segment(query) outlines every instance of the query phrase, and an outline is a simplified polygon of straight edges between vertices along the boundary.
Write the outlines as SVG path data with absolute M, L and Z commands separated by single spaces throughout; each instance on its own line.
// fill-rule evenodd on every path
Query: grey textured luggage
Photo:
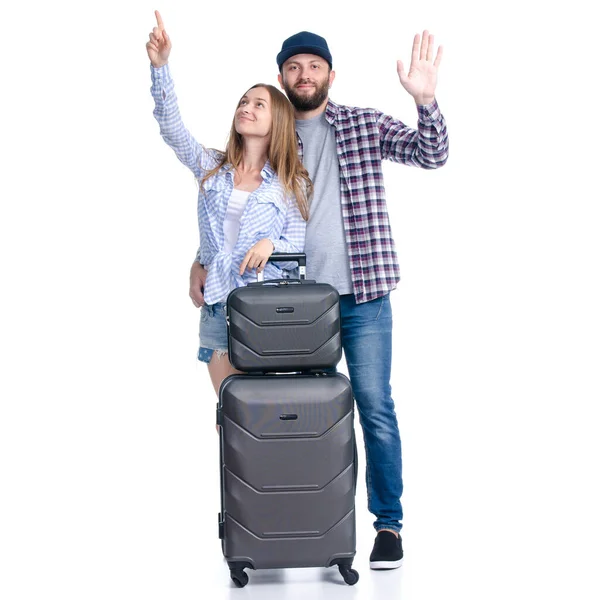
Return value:
M 276 372 L 320 370 L 336 366 L 342 355 L 340 325 L 339 294 L 333 286 L 308 280 L 304 277 L 305 254 L 272 254 L 270 261 L 297 261 L 300 266 L 300 279 L 269 280 L 234 289 L 229 295 L 227 301 L 228 347 L 230 363 L 237 369 L 245 372 L 262 371 L 272 371 Z
M 358 579 L 358 573 L 351 568 L 356 547 L 355 526 L 356 449 L 353 422 L 353 397 L 348 379 L 341 374 L 232 375 L 221 386 L 216 420 L 220 425 L 221 482 L 221 512 L 219 516 L 219 529 L 224 555 L 229 565 L 231 578 L 239 588 L 249 582 L 245 568 L 257 569 L 295 567 L 328 567 L 337 565 L 346 583 L 353 585 Z

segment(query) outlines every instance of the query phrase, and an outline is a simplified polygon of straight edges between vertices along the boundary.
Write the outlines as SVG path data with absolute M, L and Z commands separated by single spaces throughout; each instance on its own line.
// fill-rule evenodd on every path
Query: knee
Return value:
M 389 414 L 395 414 L 395 409 L 394 402 L 391 396 L 391 387 L 389 383 L 383 384 L 377 382 L 376 378 L 373 378 L 369 381 L 363 381 L 361 385 L 352 385 L 353 394 L 358 408 L 360 412 L 368 415 Z
M 398 426 L 394 403 L 389 392 L 389 385 L 387 390 L 380 390 L 376 392 L 371 390 L 354 392 L 357 407 L 361 423 L 364 429 L 382 436 L 389 434 L 395 436 L 398 431 Z

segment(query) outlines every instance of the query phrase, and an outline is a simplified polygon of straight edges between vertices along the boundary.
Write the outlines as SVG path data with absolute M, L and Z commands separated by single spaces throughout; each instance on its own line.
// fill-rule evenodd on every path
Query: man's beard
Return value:
M 306 112 L 314 110 L 321 106 L 328 96 L 329 83 L 326 79 L 321 86 L 317 85 L 313 94 L 310 96 L 299 95 L 295 90 L 284 81 L 283 86 L 288 98 L 295 109 L 301 112 Z

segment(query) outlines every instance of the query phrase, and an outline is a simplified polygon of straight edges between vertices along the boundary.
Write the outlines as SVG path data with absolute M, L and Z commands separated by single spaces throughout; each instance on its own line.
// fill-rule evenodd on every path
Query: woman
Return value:
M 205 148 L 195 140 L 183 125 L 179 112 L 168 65 L 171 44 L 160 15 L 156 10 L 157 25 L 150 34 L 146 47 L 152 66 L 152 94 L 156 104 L 154 114 L 160 126 L 161 135 L 183 163 L 191 169 L 200 184 L 198 207 L 201 253 L 201 260 L 208 272 L 204 293 L 205 303 L 201 312 L 199 360 L 207 363 L 212 383 L 217 394 L 224 377 L 237 372 L 230 364 L 227 354 L 227 330 L 225 318 L 225 302 L 229 291 L 257 279 L 251 270 L 265 271 L 265 278 L 282 278 L 282 269 L 294 269 L 295 263 L 284 263 L 277 266 L 267 261 L 272 252 L 299 252 L 303 251 L 308 202 L 313 187 L 298 157 L 293 108 L 286 97 L 272 85 L 258 84 L 249 89 L 241 98 L 236 109 L 226 149 L 222 152 Z

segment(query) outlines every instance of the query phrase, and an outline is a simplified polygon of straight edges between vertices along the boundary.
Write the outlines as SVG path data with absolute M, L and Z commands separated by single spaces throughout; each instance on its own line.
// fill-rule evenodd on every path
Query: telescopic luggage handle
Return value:
M 299 267 L 300 277 L 301 281 L 306 279 L 306 257 L 305 253 L 272 253 L 267 262 L 297 262 Z M 264 282 L 264 276 L 263 272 L 257 273 L 257 282 Z

